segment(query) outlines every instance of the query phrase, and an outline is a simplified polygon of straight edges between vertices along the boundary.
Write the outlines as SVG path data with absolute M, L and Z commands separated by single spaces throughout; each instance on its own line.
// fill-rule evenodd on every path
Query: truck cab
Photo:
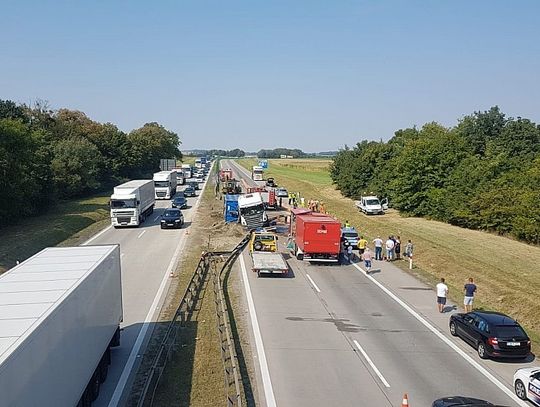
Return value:
M 353 227 L 345 227 L 341 229 L 341 239 L 342 241 L 345 246 L 351 246 L 355 249 L 358 248 L 359 236 L 358 231 Z

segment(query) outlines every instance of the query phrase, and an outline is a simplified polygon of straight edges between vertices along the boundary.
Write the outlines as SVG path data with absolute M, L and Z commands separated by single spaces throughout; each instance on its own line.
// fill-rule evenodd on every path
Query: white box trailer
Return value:
M 177 177 L 175 169 L 170 171 L 161 171 L 153 174 L 153 178 L 155 191 L 155 199 L 171 199 L 176 192 L 177 186 Z
M 81 405 L 88 406 L 98 395 L 101 382 L 105 380 L 110 359 L 110 347 L 119 345 L 120 332 L 119 325 L 122 320 L 122 300 L 120 254 L 119 245 L 105 245 L 56 248 L 47 248 L 0 276 L 0 406 L 40 407 L 75 406 L 81 401 Z
M 127 226 L 139 226 L 153 211 L 155 203 L 155 192 L 153 180 L 132 180 L 114 188 L 110 203 L 111 213 L 111 222 L 114 227 Z

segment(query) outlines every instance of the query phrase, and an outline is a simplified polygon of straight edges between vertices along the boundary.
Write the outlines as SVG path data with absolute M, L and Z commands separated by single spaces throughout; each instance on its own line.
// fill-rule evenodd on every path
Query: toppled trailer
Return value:
M 110 348 L 119 345 L 120 337 L 119 325 L 122 320 L 122 302 L 120 252 L 118 245 L 105 245 L 58 248 L 47 248 L 0 276 L 0 406 L 38 406 L 42 407 L 71 406 L 89 406 L 98 396 L 101 383 L 105 381 L 111 359 Z

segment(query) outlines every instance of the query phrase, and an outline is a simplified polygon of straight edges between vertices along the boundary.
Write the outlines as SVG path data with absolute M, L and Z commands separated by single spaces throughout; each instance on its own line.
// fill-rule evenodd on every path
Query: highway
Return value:
M 408 393 L 410 407 L 430 406 L 434 400 L 445 396 L 462 395 L 484 399 L 505 406 L 528 406 L 513 395 L 511 380 L 514 370 L 531 363 L 484 361 L 478 358 L 474 349 L 448 334 L 448 319 L 452 311 L 440 315 L 436 310 L 433 290 L 391 264 L 376 261 L 373 266 L 381 271 L 366 276 L 359 264 L 343 265 L 315 265 L 292 258 L 287 259 L 292 273 L 287 277 L 268 276 L 259 278 L 250 270 L 251 260 L 246 250 L 236 266 L 242 277 L 246 302 L 249 306 L 252 344 L 260 406 L 277 406 L 401 406 L 403 394 Z M 231 168 L 246 184 L 256 185 L 249 177 L 250 173 L 231 160 L 222 162 L 222 167 Z
M 129 395 L 129 390 L 140 359 L 152 329 L 152 324 L 156 319 L 169 284 L 169 273 L 176 268 L 178 256 L 187 239 L 186 229 L 189 228 L 198 204 L 198 197 L 188 199 L 189 208 L 183 210 L 186 225 L 180 229 L 160 229 L 160 216 L 166 208 L 170 207 L 170 200 L 157 200 L 154 212 L 146 221 L 137 228 L 107 228 L 90 239 L 84 244 L 120 244 L 121 254 L 124 320 L 122 324 L 121 346 L 112 350 L 112 361 L 106 382 L 102 384 L 99 397 L 92 405 L 100 407 L 123 405 Z M 179 191 L 185 187 L 178 187 Z

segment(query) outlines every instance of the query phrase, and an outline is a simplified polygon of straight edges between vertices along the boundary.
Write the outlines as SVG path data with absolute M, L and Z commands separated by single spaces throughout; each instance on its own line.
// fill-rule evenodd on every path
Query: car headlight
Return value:
M 165 223 L 165 219 L 164 221 L 162 218 L 161 223 Z
M 176 219 L 175 222 L 176 224 L 176 222 L 180 222 L 180 219 Z

